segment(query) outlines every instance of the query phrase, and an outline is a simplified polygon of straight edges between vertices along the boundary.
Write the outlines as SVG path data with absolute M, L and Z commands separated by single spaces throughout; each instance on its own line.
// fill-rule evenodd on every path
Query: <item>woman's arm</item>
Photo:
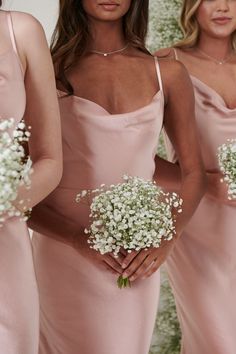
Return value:
M 194 114 L 194 98 L 192 85 L 186 70 L 183 65 L 177 62 L 171 62 L 161 65 L 162 76 L 164 82 L 166 106 L 165 111 L 164 126 L 170 140 L 176 152 L 179 163 L 180 171 L 177 165 L 170 165 L 162 160 L 156 159 L 157 164 L 156 167 L 155 178 L 160 181 L 163 186 L 169 188 L 178 187 L 179 177 L 181 174 L 181 181 L 179 190 L 179 194 L 183 201 L 183 212 L 177 216 L 176 228 L 177 232 L 177 236 L 174 240 L 164 242 L 159 249 L 152 248 L 147 251 L 133 252 L 127 256 L 123 263 L 124 273 L 124 277 L 128 276 L 131 281 L 139 278 L 148 276 L 155 272 L 166 259 L 173 247 L 177 239 L 195 211 L 204 193 L 206 180 L 200 151 Z
M 169 191 L 175 191 L 179 193 L 179 189 L 180 191 L 182 177 L 181 176 L 181 171 L 180 167 L 178 163 L 173 163 L 166 160 L 157 155 L 156 155 L 155 159 L 155 163 L 156 167 L 154 175 L 154 179 L 158 185 L 165 189 Z
M 46 197 L 57 185 L 61 179 L 62 169 L 62 151 L 61 142 L 60 119 L 53 68 L 50 54 L 44 32 L 39 22 L 30 15 L 17 12 L 12 12 L 12 20 L 19 54 L 25 74 L 26 101 L 26 109 L 24 117 L 26 125 L 31 126 L 31 135 L 29 143 L 29 151 L 33 164 L 33 168 L 34 172 L 31 176 L 31 187 L 28 191 L 24 186 L 20 188 L 17 200 L 15 204 L 19 209 L 23 208 L 17 203 L 22 200 L 26 203 L 28 208 L 33 206 Z
M 78 232 L 78 228 L 76 224 L 71 220 L 67 219 L 56 212 L 51 208 L 47 206 L 47 204 L 43 201 L 36 205 L 33 209 L 30 217 L 27 223 L 29 228 L 36 232 L 64 243 L 69 245 L 76 248 L 76 241 Z
M 179 235 L 190 219 L 197 207 L 205 191 L 206 183 L 206 178 L 200 150 L 194 111 L 195 113 L 194 95 L 191 81 L 185 68 L 180 62 L 169 62 L 168 69 L 166 65 L 163 66 L 163 74 L 166 91 L 166 103 L 164 123 L 164 127 L 176 153 L 181 173 L 181 183 L 179 193 L 184 202 L 183 207 L 183 211 L 178 217 L 176 228 Z M 158 179 L 158 163 L 156 174 Z M 165 178 L 168 180 L 168 173 Z M 169 179 L 174 178 L 171 175 Z M 177 164 L 175 168 L 177 169 Z
M 100 253 L 91 249 L 87 243 L 87 239 L 85 234 L 78 234 L 78 228 L 76 224 L 71 220 L 59 214 L 52 209 L 47 206 L 47 204 L 43 201 L 35 206 L 32 211 L 31 216 L 27 223 L 30 228 L 35 231 L 39 233 L 44 237 L 49 237 L 53 239 L 64 243 L 73 247 L 82 255 L 101 265 L 111 272 L 117 275 L 122 274 L 122 270 L 121 265 L 124 259 L 124 255 L 120 253 L 118 258 L 115 258 L 111 255 L 100 255 Z

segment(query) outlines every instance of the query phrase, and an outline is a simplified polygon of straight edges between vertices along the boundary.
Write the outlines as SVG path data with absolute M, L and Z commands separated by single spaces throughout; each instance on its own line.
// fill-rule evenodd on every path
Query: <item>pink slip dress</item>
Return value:
M 15 218 L 8 218 L 4 224 L 0 229 L 0 352 L 3 354 L 38 354 L 39 312 L 39 307 L 37 287 L 33 263 L 31 243 L 27 227 L 25 223 L 14 217 Z M 10 12 L 0 11 L 0 26 L 2 35 L 0 45 L 0 119 L 7 119 L 11 117 L 15 118 L 15 126 L 19 123 L 24 114 L 26 102 L 26 97 L 24 83 L 24 77 L 20 60 L 18 55 Z M 4 48 L 1 47 L 1 43 L 4 43 Z
M 236 294 L 236 205 L 228 205 L 205 196 L 202 200 L 198 208 L 175 247 L 167 262 L 168 272 L 175 296 L 182 332 L 182 349 L 181 354 L 236 354 L 236 346 L 235 326 L 236 322 L 236 308 L 235 304 Z M 207 171 L 218 170 L 217 151 L 218 147 L 229 139 L 236 138 L 236 109 L 228 108 L 222 97 L 205 83 L 191 75 L 191 79 L 194 87 L 195 97 L 195 110 L 202 154 Z M 166 138 L 168 154 L 171 160 L 175 161 L 175 154 L 169 142 Z
M 99 266 L 71 246 L 37 233 L 33 234 L 33 251 L 40 296 L 41 316 L 40 354 L 148 354 L 157 310 L 159 294 L 159 271 L 147 279 L 134 282 L 131 288 L 120 290 L 116 285 L 117 276 Z M 111 114 L 99 105 L 86 99 L 75 96 L 63 97 L 59 99 L 61 114 L 63 138 L 64 170 L 60 184 L 52 194 L 44 200 L 45 205 L 51 208 L 63 218 L 72 220 L 78 224 L 78 237 L 85 237 L 83 230 L 88 225 L 89 203 L 76 204 L 75 197 L 80 190 L 99 187 L 103 182 L 108 185 L 120 182 L 124 174 L 142 177 L 146 179 L 152 179 L 155 168 L 155 157 L 159 136 L 163 123 L 164 99 L 159 64 L 155 58 L 156 67 L 160 90 L 146 106 L 131 112 L 122 114 Z

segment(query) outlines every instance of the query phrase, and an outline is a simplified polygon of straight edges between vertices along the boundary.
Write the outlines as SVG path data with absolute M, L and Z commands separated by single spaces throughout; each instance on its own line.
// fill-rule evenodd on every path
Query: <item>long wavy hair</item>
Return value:
M 67 77 L 67 71 L 75 65 L 82 56 L 86 53 L 91 37 L 88 18 L 83 8 L 81 0 L 60 0 L 59 9 L 59 17 L 52 37 L 51 46 L 51 50 L 55 71 L 57 81 L 61 84 L 68 94 L 68 95 L 72 95 L 74 92 L 73 88 Z M 131 6 L 123 20 L 123 29 L 126 42 L 132 46 L 139 49 L 144 52 L 149 53 L 145 47 L 145 42 L 148 26 L 148 14 L 149 0 L 132 0 Z
M 202 1 L 203 0 L 183 0 L 182 8 L 180 18 L 180 25 L 184 35 L 184 37 L 182 40 L 175 44 L 175 47 L 179 48 L 183 48 L 185 49 L 194 47 L 198 42 L 200 34 L 200 27 L 197 20 L 196 15 L 196 13 Z M 232 47 L 235 51 L 236 49 L 236 31 L 234 31 L 232 35 Z

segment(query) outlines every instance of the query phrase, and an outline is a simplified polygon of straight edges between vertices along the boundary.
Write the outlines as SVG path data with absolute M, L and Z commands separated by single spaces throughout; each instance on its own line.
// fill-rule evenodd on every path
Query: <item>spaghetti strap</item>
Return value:
M 16 43 L 14 32 L 12 20 L 11 13 L 9 10 L 7 13 L 7 19 L 9 31 L 11 40 L 12 46 L 14 50 L 18 57 L 18 53 Z
M 160 66 L 157 58 L 155 55 L 154 60 L 155 58 L 155 64 L 157 75 L 159 86 L 161 91 L 163 92 L 163 87 L 161 75 Z
M 173 47 L 174 55 L 176 60 L 179 60 L 178 56 L 177 49 Z
M 18 59 L 18 60 L 23 77 L 24 76 L 24 72 L 21 60 L 18 52 L 17 47 L 14 31 L 12 19 L 11 13 L 9 10 L 7 13 L 7 20 L 9 32 L 12 45 L 14 51 Z

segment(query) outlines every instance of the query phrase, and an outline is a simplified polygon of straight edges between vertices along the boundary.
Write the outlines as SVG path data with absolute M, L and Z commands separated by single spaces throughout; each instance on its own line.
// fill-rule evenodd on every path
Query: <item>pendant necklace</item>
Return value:
M 96 54 L 101 55 L 105 57 L 106 57 L 113 54 L 123 52 L 126 48 L 127 50 L 127 48 L 129 44 L 126 44 L 125 47 L 122 48 L 114 51 L 106 52 L 102 52 L 94 50 L 90 50 L 90 52 Z
M 198 48 L 197 47 L 198 52 L 209 59 L 215 62 L 216 64 L 221 65 L 225 64 L 232 56 L 234 52 L 233 50 L 225 59 L 219 60 L 209 55 L 203 51 Z

